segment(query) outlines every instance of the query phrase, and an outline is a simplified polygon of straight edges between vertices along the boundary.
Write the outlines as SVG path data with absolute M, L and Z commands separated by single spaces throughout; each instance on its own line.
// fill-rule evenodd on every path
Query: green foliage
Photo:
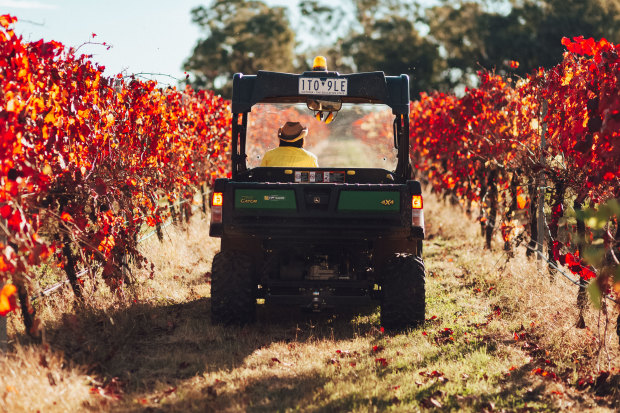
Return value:
M 594 237 L 595 241 L 584 250 L 584 258 L 589 264 L 601 269 L 600 283 L 605 284 L 607 279 L 611 280 L 610 284 L 615 284 L 620 283 L 620 266 L 616 264 L 612 257 L 612 253 L 614 250 L 617 258 L 618 247 L 611 244 L 613 238 L 610 229 L 614 218 L 617 220 L 620 215 L 620 199 L 610 199 L 605 203 L 600 205 L 596 208 L 589 208 L 581 211 L 577 211 L 577 217 L 585 222 L 586 226 L 591 229 L 595 233 Z M 588 288 L 592 303 L 599 309 L 602 295 L 601 288 L 601 284 L 598 282 L 591 282 Z M 618 232 L 617 226 L 615 231 Z
M 578 211 L 578 217 L 584 221 L 587 227 L 597 230 L 602 230 L 612 217 L 616 216 L 616 217 L 620 216 L 620 200 L 616 199 L 611 199 L 596 208 L 589 208 L 582 211 Z
M 213 0 L 209 5 L 198 7 L 192 10 L 192 21 L 202 29 L 206 37 L 198 41 L 192 54 L 184 64 L 184 68 L 195 75 L 194 86 L 211 89 L 230 98 L 233 73 L 255 73 L 260 70 L 292 71 L 293 65 L 295 34 L 290 26 L 285 7 L 270 7 L 261 1 L 236 1 Z
M 201 27 L 206 37 L 199 40 L 184 67 L 194 75 L 194 86 L 209 88 L 228 96 L 232 77 L 235 72 L 254 73 L 259 70 L 302 71 L 307 69 L 316 54 L 328 56 L 328 69 L 343 72 L 382 70 L 390 75 L 410 74 L 412 99 L 421 91 L 451 88 L 467 82 L 480 68 L 495 69 L 502 74 L 513 73 L 522 77 L 540 67 L 552 67 L 560 61 L 565 50 L 561 42 L 562 37 L 584 36 L 599 39 L 603 37 L 614 43 L 620 42 L 620 2 L 616 0 L 469 0 L 458 2 L 443 0 L 436 6 L 426 8 L 417 0 L 351 0 L 340 2 L 324 0 L 301 0 L 297 5 L 300 17 L 293 31 L 285 7 L 270 7 L 262 1 L 225 0 L 211 0 L 208 5 L 197 7 L 192 12 L 193 22 Z
M 600 289 L 597 283 L 596 282 L 592 282 L 588 285 L 587 290 L 589 294 L 591 302 L 596 309 L 600 309 L 601 307 L 602 294 Z
M 335 32 L 340 24 L 346 13 L 340 6 L 334 6 L 328 5 L 317 0 L 301 0 L 299 3 L 299 8 L 301 15 L 309 22 L 307 31 L 314 34 L 323 35 Z
M 420 92 L 434 88 L 433 78 L 441 63 L 437 46 L 422 37 L 408 18 L 395 15 L 391 15 L 378 19 L 367 20 L 363 33 L 353 34 L 342 43 L 342 53 L 351 56 L 358 71 L 373 71 L 380 70 L 389 75 L 409 74 L 411 82 L 411 91 L 412 99 L 416 99 Z
M 434 81 L 443 69 L 443 62 L 439 55 L 439 46 L 420 34 L 417 26 L 417 2 L 390 0 L 353 0 L 333 6 L 316 0 L 306 0 L 301 3 L 301 14 L 308 20 L 314 23 L 310 25 L 317 33 L 329 36 L 336 34 L 340 36 L 331 47 L 326 47 L 320 52 L 329 57 L 328 63 L 331 70 L 344 72 L 383 71 L 388 75 L 410 74 L 411 90 L 412 98 L 416 98 L 419 92 L 432 89 L 440 85 Z
M 604 235 L 603 232 L 609 232 L 608 226 L 613 217 L 620 217 L 620 201 L 617 199 L 610 199 L 605 203 L 600 205 L 596 208 L 588 208 L 580 211 L 576 211 L 579 219 L 583 220 L 586 226 L 595 232 L 594 237 L 595 241 L 584 250 L 584 257 L 588 263 L 598 268 L 604 264 L 608 246 L 606 246 L 604 241 L 605 237 L 611 238 L 611 234 Z
M 502 13 L 497 7 L 485 6 L 484 2 L 470 1 L 455 5 L 451 1 L 426 10 L 426 21 L 430 28 L 430 34 L 445 50 L 448 67 L 459 69 L 463 75 L 474 73 L 481 68 L 496 69 L 503 72 L 508 71 L 510 61 L 518 61 L 520 65 L 510 71 L 522 76 L 541 66 L 549 68 L 561 61 L 564 48 L 560 41 L 563 36 L 570 38 L 576 36 L 592 37 L 596 39 L 603 37 L 612 42 L 618 42 L 620 38 L 620 4 L 615 0 L 523 0 L 514 4 L 506 13 Z

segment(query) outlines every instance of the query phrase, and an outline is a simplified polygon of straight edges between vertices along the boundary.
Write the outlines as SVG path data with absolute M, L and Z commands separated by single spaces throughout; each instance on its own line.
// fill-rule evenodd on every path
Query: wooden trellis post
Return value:
M 546 184 L 544 169 L 539 173 L 538 184 L 539 193 L 538 198 L 538 215 L 537 219 L 538 229 L 537 227 L 538 244 L 537 249 L 539 253 L 537 257 L 540 266 L 542 265 L 544 236 L 545 230 L 544 232 L 545 221 L 544 208 Z M 547 113 L 547 103 L 546 100 L 542 102 L 542 125 L 540 149 L 541 149 L 541 157 L 540 161 L 543 168 L 545 164 L 545 156 L 544 154 L 546 142 L 547 124 L 544 120 Z

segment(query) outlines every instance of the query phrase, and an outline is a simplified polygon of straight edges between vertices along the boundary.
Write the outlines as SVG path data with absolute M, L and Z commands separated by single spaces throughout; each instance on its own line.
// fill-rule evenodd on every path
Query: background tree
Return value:
M 309 37 L 322 39 L 319 44 L 304 45 L 300 43 L 296 58 L 296 72 L 302 72 L 309 69 L 315 56 L 322 55 L 326 57 L 329 71 L 337 71 L 341 73 L 349 73 L 354 71 L 354 64 L 350 56 L 345 55 L 342 50 L 343 37 L 348 31 L 350 26 L 357 23 L 355 17 L 350 11 L 349 4 L 345 3 L 328 4 L 320 0 L 302 0 L 298 3 L 301 17 L 298 28 L 299 38 Z
M 363 33 L 353 34 L 343 41 L 341 51 L 346 55 L 351 56 L 357 71 L 383 71 L 389 75 L 409 74 L 410 78 L 410 88 L 412 99 L 416 99 L 421 91 L 429 90 L 438 86 L 434 81 L 442 63 L 439 56 L 438 47 L 422 37 L 408 19 L 394 15 L 367 22 Z
M 620 42 L 620 0 L 512 0 L 512 5 L 501 1 L 503 7 L 498 7 L 496 2 L 481 2 L 469 1 L 454 5 L 452 1 L 426 10 L 426 21 L 430 29 L 430 36 L 444 49 L 447 66 L 458 70 L 461 76 L 451 79 L 446 79 L 447 83 L 459 82 L 482 67 L 490 69 L 495 68 L 501 71 L 507 68 L 506 63 L 513 60 L 520 62 L 519 68 L 514 68 L 518 75 L 523 75 L 539 67 L 552 67 L 561 61 L 564 48 L 560 41 L 563 36 L 572 37 L 581 35 L 598 39 L 604 37 L 613 42 Z
M 332 6 L 317 0 L 306 0 L 301 2 L 301 14 L 311 22 L 306 25 L 321 31 L 326 36 L 339 36 L 333 43 L 332 47 L 317 48 L 312 52 L 319 51 L 330 58 L 329 63 L 330 69 L 342 72 L 361 71 L 383 71 L 388 75 L 410 74 L 412 98 L 416 98 L 420 91 L 428 90 L 440 86 L 435 80 L 443 68 L 443 62 L 439 55 L 438 46 L 420 35 L 416 25 L 419 8 L 416 1 L 392 0 L 352 0 Z M 314 54 L 310 53 L 302 57 L 308 58 Z
M 185 64 L 185 69 L 192 73 L 194 86 L 213 89 L 229 97 L 232 76 L 235 72 L 254 73 L 260 69 L 301 72 L 308 69 L 317 53 L 327 56 L 329 69 L 344 73 L 381 70 L 389 75 L 410 74 L 412 99 L 421 91 L 453 88 L 458 85 L 476 82 L 475 72 L 482 68 L 524 75 L 539 67 L 551 68 L 561 60 L 564 49 L 560 38 L 579 36 L 607 39 L 616 43 L 620 42 L 620 0 L 461 0 L 440 0 L 437 6 L 423 8 L 421 0 L 350 0 L 338 2 L 327 0 L 302 0 L 297 3 L 301 17 L 295 23 L 296 38 L 304 41 L 296 43 L 295 33 L 291 28 L 285 7 L 268 7 L 263 1 L 212 0 L 209 5 L 192 10 L 192 19 L 205 32 L 205 38 L 199 40 L 192 55 Z M 510 61 L 519 61 L 519 68 L 510 67 Z
M 225 97 L 230 98 L 233 73 L 255 73 L 259 70 L 268 70 L 289 71 L 293 70 L 295 35 L 290 26 L 286 8 L 282 7 L 270 7 L 261 1 L 225 0 L 213 0 L 210 5 L 198 7 L 192 10 L 192 21 L 200 27 L 206 37 L 198 41 L 192 54 L 184 64 L 184 69 L 192 73 L 194 77 L 192 82 L 194 87 L 206 88 L 220 93 Z

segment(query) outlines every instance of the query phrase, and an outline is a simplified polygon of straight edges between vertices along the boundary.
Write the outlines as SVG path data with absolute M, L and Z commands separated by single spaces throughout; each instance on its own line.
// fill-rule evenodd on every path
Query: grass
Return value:
M 10 351 L 0 361 L 0 411 L 110 411 L 127 412 L 248 411 L 257 412 L 290 411 L 334 412 L 413 411 L 432 409 L 444 411 L 548 411 L 571 410 L 613 411 L 620 401 L 618 391 L 620 358 L 614 324 L 609 326 L 606 337 L 598 326 L 600 313 L 590 308 L 586 313 L 587 329 L 576 329 L 576 288 L 560 279 L 551 282 L 546 272 L 525 258 L 522 250 L 508 262 L 502 252 L 484 250 L 478 226 L 456 208 L 427 195 L 425 199 L 428 238 L 424 253 L 427 270 L 427 324 L 401 334 L 385 334 L 380 330 L 378 308 L 370 307 L 337 313 L 308 314 L 260 304 L 256 326 L 226 328 L 209 324 L 209 264 L 219 245 L 208 237 L 207 220 L 196 214 L 187 228 L 168 226 L 163 244 L 152 238 L 142 245 L 157 269 L 153 278 L 137 270 L 135 283 L 121 296 L 109 293 L 104 287 L 88 285 L 89 307 L 75 307 L 69 289 L 40 301 L 38 309 L 45 330 L 45 344 L 30 343 L 16 315 L 9 316 Z M 592 385 L 577 386 L 579 379 L 597 378 L 599 370 L 611 371 L 608 378 Z M 603 337 L 607 346 L 598 351 Z M 618 315 L 610 309 L 610 320 Z

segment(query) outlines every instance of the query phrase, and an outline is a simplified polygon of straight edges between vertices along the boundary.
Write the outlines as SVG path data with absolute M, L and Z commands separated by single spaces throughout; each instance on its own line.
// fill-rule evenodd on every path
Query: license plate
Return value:
M 299 95 L 336 95 L 343 96 L 347 95 L 348 79 L 332 79 L 328 78 L 326 79 L 301 77 L 299 80 Z

